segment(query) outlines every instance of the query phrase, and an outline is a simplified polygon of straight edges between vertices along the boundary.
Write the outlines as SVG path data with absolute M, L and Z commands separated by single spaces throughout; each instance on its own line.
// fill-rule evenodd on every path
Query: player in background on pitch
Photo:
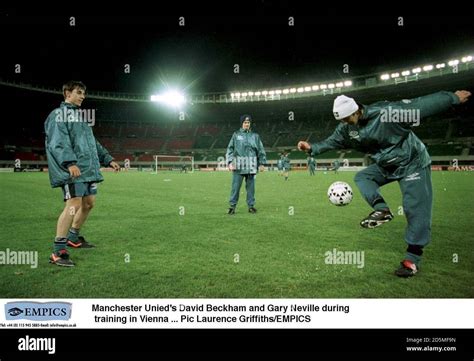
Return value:
M 280 157 L 277 162 L 278 175 L 281 176 L 283 171 L 283 162 L 284 154 L 282 153 L 281 152 Z
M 338 171 L 341 165 L 339 160 L 335 160 L 332 164 L 332 168 L 329 170 L 333 170 L 335 174 L 338 174 Z
M 316 161 L 314 157 L 308 157 L 307 161 L 308 165 L 308 169 L 310 173 L 311 176 L 315 175 L 316 165 Z
M 289 176 L 289 172 L 291 168 L 291 164 L 290 160 L 288 156 L 288 152 L 284 152 L 283 154 L 282 161 L 282 174 L 285 178 L 285 181 L 287 181 Z
M 370 154 L 375 163 L 356 174 L 355 181 L 361 193 L 373 211 L 359 223 L 365 228 L 374 228 L 393 219 L 393 215 L 378 188 L 394 181 L 398 181 L 403 196 L 403 207 L 407 222 L 405 239 L 408 246 L 405 256 L 395 274 L 400 277 L 409 277 L 415 275 L 419 269 L 423 249 L 431 240 L 432 204 L 431 160 L 424 144 L 411 129 L 411 125 L 418 125 L 421 119 L 446 111 L 454 105 L 465 103 L 471 95 L 469 91 L 461 90 L 454 92 L 443 91 L 413 99 L 394 102 L 383 101 L 368 105 L 357 104 L 354 99 L 342 95 L 337 97 L 334 102 L 333 110 L 335 118 L 341 121 L 331 136 L 324 140 L 311 145 L 303 140 L 298 143 L 298 148 L 314 156 L 330 150 L 351 148 Z M 407 111 L 415 115 L 411 121 L 401 122 L 395 114 Z
M 100 164 L 111 167 L 118 171 L 120 167 L 113 159 L 108 152 L 95 138 L 93 134 L 90 119 L 84 119 L 82 114 L 79 110 L 86 95 L 86 87 L 81 81 L 70 81 L 63 85 L 64 102 L 50 113 L 45 123 L 46 142 L 45 143 L 51 187 L 62 187 L 65 206 L 58 220 L 53 252 L 50 257 L 50 262 L 59 266 L 74 267 L 66 247 L 77 248 L 91 248 L 95 247 L 78 234 L 94 205 L 97 192 L 97 183 L 103 181 L 103 177 L 100 171 Z

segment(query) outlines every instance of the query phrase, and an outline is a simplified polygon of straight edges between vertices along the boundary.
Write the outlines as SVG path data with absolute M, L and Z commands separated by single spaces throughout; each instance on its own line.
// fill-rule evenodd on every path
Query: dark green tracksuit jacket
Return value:
M 46 120 L 44 125 L 46 136 L 45 145 L 48 163 L 48 169 L 51 186 L 56 187 L 71 183 L 92 182 L 99 182 L 103 181 L 103 177 L 100 171 L 100 164 L 107 166 L 113 159 L 106 149 L 100 145 L 93 135 L 92 128 L 87 122 L 81 121 L 76 111 L 81 108 L 69 103 L 62 102 L 60 106 L 51 112 Z M 72 179 L 67 168 L 72 165 L 77 165 L 82 173 L 79 177 Z M 72 116 L 65 119 L 64 114 Z
M 226 156 L 227 166 L 232 162 L 235 168 L 233 172 L 231 195 L 229 201 L 230 207 L 234 207 L 238 204 L 240 190 L 243 179 L 246 178 L 247 202 L 248 207 L 253 207 L 255 204 L 255 176 L 258 171 L 258 166 L 267 164 L 266 155 L 261 139 L 258 134 L 251 131 L 247 131 L 242 128 L 233 134 L 228 146 Z
M 228 145 L 226 157 L 227 164 L 233 163 L 236 168 L 234 171 L 240 174 L 256 174 L 260 165 L 266 164 L 266 154 L 261 140 L 257 133 L 250 131 L 246 131 L 242 128 L 234 133 Z
M 432 205 L 431 160 L 425 146 L 412 130 L 410 126 L 419 124 L 420 119 L 448 110 L 452 105 L 459 104 L 459 98 L 452 92 L 441 91 L 433 94 L 413 99 L 394 102 L 383 101 L 367 106 L 363 106 L 363 113 L 358 125 L 339 124 L 333 134 L 325 140 L 313 144 L 309 153 L 313 156 L 334 149 L 352 148 L 370 154 L 374 164 L 356 174 L 355 180 L 362 194 L 371 207 L 377 210 L 388 207 L 379 192 L 379 187 L 395 180 L 399 182 L 403 197 L 403 207 L 408 223 L 405 238 L 408 244 L 424 246 L 430 242 Z M 412 122 L 400 122 L 400 120 L 409 120 Z

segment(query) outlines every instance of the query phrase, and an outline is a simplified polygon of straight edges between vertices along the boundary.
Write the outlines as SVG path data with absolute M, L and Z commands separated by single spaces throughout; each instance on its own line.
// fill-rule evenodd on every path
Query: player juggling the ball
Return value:
M 383 101 L 368 105 L 360 105 L 352 98 L 342 95 L 335 99 L 333 109 L 335 118 L 341 121 L 331 136 L 324 140 L 311 145 L 303 140 L 298 143 L 298 148 L 314 156 L 333 149 L 354 149 L 370 154 L 374 163 L 356 174 L 355 181 L 362 195 L 373 210 L 360 224 L 363 228 L 375 228 L 393 219 L 393 215 L 380 192 L 380 187 L 397 180 L 402 193 L 404 214 L 407 220 L 405 239 L 408 246 L 405 256 L 395 274 L 401 277 L 409 277 L 415 275 L 419 269 L 423 249 L 431 240 L 432 206 L 431 160 L 424 144 L 410 128 L 417 125 L 422 119 L 447 110 L 454 105 L 466 102 L 470 96 L 470 92 L 462 90 L 454 92 L 443 91 L 413 99 L 394 102 Z
M 45 144 L 48 163 L 48 169 L 51 186 L 62 188 L 65 207 L 58 220 L 53 252 L 50 257 L 50 262 L 59 266 L 74 267 L 66 247 L 76 248 L 91 248 L 95 247 L 79 235 L 80 228 L 84 223 L 94 205 L 97 192 L 97 183 L 103 181 L 103 177 L 100 171 L 100 164 L 119 170 L 120 166 L 116 163 L 108 152 L 94 137 L 91 125 L 95 124 L 95 119 L 90 119 L 90 113 L 79 111 L 86 94 L 86 87 L 81 81 L 70 81 L 63 85 L 64 100 L 61 105 L 50 113 L 45 123 L 46 140 Z

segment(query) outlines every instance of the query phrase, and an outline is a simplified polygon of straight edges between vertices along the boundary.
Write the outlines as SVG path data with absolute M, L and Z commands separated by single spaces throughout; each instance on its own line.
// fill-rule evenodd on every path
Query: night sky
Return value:
M 279 87 L 350 78 L 361 75 L 427 64 L 474 52 L 474 27 L 471 16 L 403 16 L 403 26 L 398 26 L 398 15 L 368 16 L 303 15 L 293 14 L 296 23 L 293 27 L 287 26 L 290 13 L 232 16 L 199 16 L 182 14 L 157 16 L 125 16 L 97 15 L 84 10 L 75 16 L 76 26 L 69 26 L 69 15 L 36 16 L 18 11 L 4 11 L 1 16 L 2 49 L 0 78 L 59 88 L 65 80 L 76 79 L 84 81 L 90 90 L 150 94 L 168 88 L 182 89 L 189 93 L 240 91 Z M 14 74 L 15 64 L 22 64 L 21 74 Z M 178 20 L 181 15 L 185 17 L 185 27 L 179 27 Z M 240 64 L 240 74 L 234 74 L 234 64 Z M 349 75 L 342 72 L 344 63 L 349 65 Z M 124 73 L 124 64 L 130 64 L 130 74 Z

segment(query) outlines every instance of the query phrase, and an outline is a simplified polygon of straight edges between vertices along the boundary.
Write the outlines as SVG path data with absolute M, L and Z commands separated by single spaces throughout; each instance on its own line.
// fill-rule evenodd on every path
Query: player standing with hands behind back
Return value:
M 50 257 L 50 262 L 59 266 L 73 267 L 74 263 L 70 259 L 66 247 L 79 248 L 91 248 L 95 247 L 79 235 L 80 228 L 84 223 L 94 205 L 97 192 L 97 183 L 103 181 L 103 177 L 100 171 L 100 164 L 111 167 L 118 171 L 120 167 L 108 152 L 95 138 L 92 131 L 90 119 L 83 119 L 84 113 L 79 111 L 85 97 L 86 87 L 81 81 L 70 81 L 63 85 L 64 100 L 59 107 L 52 111 L 45 122 L 46 143 L 45 143 L 51 187 L 61 187 L 63 191 L 65 206 L 58 220 L 53 252 Z
M 334 149 L 355 149 L 370 154 L 375 163 L 356 174 L 355 181 L 361 193 L 373 211 L 359 223 L 365 228 L 374 228 L 393 219 L 393 214 L 379 191 L 379 187 L 398 180 L 402 192 L 404 212 L 408 223 L 405 238 L 408 247 L 405 256 L 395 274 L 400 277 L 409 277 L 415 275 L 419 268 L 424 247 L 429 243 L 431 238 L 432 204 L 431 160 L 424 144 L 411 129 L 411 125 L 419 124 L 419 120 L 447 110 L 452 106 L 466 102 L 471 95 L 468 91 L 461 90 L 454 93 L 443 91 L 414 99 L 395 102 L 382 101 L 367 106 L 356 103 L 354 99 L 342 95 L 335 98 L 333 110 L 335 118 L 341 121 L 331 136 L 324 140 L 311 145 L 303 140 L 298 143 L 298 149 L 308 152 L 312 156 Z M 393 112 L 408 111 L 412 114 L 418 114 L 420 119 L 413 119 L 413 122 L 402 123 L 389 118 Z

